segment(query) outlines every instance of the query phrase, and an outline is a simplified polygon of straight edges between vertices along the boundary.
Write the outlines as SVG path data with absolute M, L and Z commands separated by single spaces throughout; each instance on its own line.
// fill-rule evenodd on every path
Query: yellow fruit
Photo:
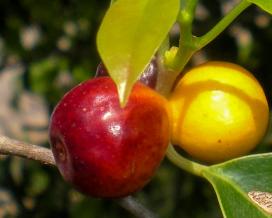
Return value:
M 181 78 L 170 97 L 170 101 L 172 121 L 172 143 L 181 147 L 192 156 L 200 160 L 213 163 L 222 161 L 246 154 L 254 148 L 260 141 L 266 132 L 269 116 L 269 111 L 268 104 L 263 89 L 253 75 L 243 68 L 237 65 L 225 62 L 208 62 L 190 70 Z

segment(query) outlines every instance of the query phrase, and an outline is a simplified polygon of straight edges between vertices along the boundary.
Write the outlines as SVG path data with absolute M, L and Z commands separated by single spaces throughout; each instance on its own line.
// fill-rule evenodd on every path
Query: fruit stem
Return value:
M 179 14 L 178 18 L 178 22 L 180 26 L 180 33 L 179 48 L 176 55 L 175 59 L 173 61 L 173 67 L 176 71 L 181 72 L 189 61 L 190 59 L 197 49 L 194 44 L 194 37 L 192 33 L 192 27 L 196 8 L 198 1 L 199 0 L 187 0 L 183 5 Z
M 156 91 L 167 98 L 169 94 L 173 84 L 173 80 L 175 80 L 175 78 L 172 78 L 172 73 L 166 68 L 165 61 L 165 55 L 168 51 L 170 48 L 170 42 L 169 35 L 168 35 L 163 42 L 157 52 L 156 59 L 157 64 L 158 68 L 158 74 L 156 84 L 156 88 L 155 86 Z
M 181 8 L 180 12 L 178 16 L 178 21 L 180 28 L 180 34 L 179 47 L 177 51 L 171 60 L 167 60 L 166 66 L 165 67 L 168 72 L 170 79 L 168 79 L 169 81 L 168 90 L 164 90 L 164 95 L 167 96 L 170 92 L 175 81 L 175 80 L 188 62 L 196 50 L 195 46 L 193 43 L 192 26 L 195 10 L 198 0 L 186 0 L 181 1 Z
M 180 168 L 188 172 L 197 176 L 204 177 L 203 175 L 203 171 L 208 167 L 185 158 L 176 152 L 175 148 L 170 144 L 167 150 L 166 155 L 169 160 Z
M 242 0 L 228 13 L 208 32 L 205 34 L 203 36 L 194 38 L 194 43 L 198 50 L 202 48 L 212 41 L 222 32 L 238 17 L 241 13 L 242 12 L 252 4 L 252 3 L 247 0 Z
M 192 27 L 194 16 L 195 11 L 198 0 L 181 0 L 181 9 L 180 13 L 178 17 L 178 22 L 180 26 L 180 34 L 179 47 L 174 58 L 167 64 L 166 68 L 171 73 L 171 77 L 170 75 L 171 80 L 169 85 L 169 89 L 164 92 L 166 96 L 170 92 L 175 80 L 178 76 L 183 70 L 186 65 L 195 52 L 201 49 L 205 46 L 212 41 L 232 23 L 242 12 L 252 4 L 246 0 L 243 0 L 239 3 L 225 16 L 208 32 L 202 36 L 197 37 L 192 34 Z
M 111 0 L 110 4 L 111 6 L 114 2 L 115 3 L 116 0 Z

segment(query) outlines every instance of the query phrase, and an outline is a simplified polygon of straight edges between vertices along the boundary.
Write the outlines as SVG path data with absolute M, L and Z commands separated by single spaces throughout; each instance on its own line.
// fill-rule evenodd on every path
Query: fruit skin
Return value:
M 265 95 L 261 86 L 251 73 L 237 65 L 225 62 L 208 62 L 188 71 L 181 79 L 176 86 L 170 98 L 170 102 L 172 117 L 172 143 L 181 147 L 192 156 L 199 160 L 214 163 L 223 161 L 246 154 L 254 148 L 260 142 L 266 131 L 269 118 L 269 109 Z
M 100 77 L 109 76 L 108 72 L 105 66 L 102 62 L 100 62 L 97 67 L 95 75 L 95 79 L 96 77 Z
M 110 77 L 101 77 L 95 79 L 89 80 L 79 85 L 66 94 L 56 107 L 51 117 L 49 132 L 52 149 L 57 165 L 65 180 L 73 184 L 75 188 L 88 195 L 95 197 L 114 198 L 128 195 L 141 189 L 151 178 L 158 167 L 165 154 L 169 141 L 169 124 L 167 104 L 167 100 L 149 88 L 139 83 L 135 85 L 125 108 L 120 108 L 116 87 Z
M 139 79 L 140 82 L 149 87 L 153 89 L 155 89 L 157 81 L 158 73 L 158 65 L 156 59 L 157 58 L 153 58 L 147 66 L 143 73 L 141 75 Z M 102 62 L 97 66 L 95 77 L 108 76 L 109 76 L 108 72 L 106 68 Z

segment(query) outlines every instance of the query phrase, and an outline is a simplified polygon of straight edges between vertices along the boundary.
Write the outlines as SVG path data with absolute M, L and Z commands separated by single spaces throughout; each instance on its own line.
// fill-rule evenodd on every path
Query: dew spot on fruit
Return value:
M 106 120 L 111 117 L 112 113 L 110 111 L 106 112 L 102 117 L 102 120 Z
M 116 136 L 120 134 L 120 132 L 121 128 L 119 124 L 112 124 L 114 125 L 110 125 L 109 129 L 112 134 Z
M 87 111 L 87 108 L 83 108 L 82 111 L 85 112 Z

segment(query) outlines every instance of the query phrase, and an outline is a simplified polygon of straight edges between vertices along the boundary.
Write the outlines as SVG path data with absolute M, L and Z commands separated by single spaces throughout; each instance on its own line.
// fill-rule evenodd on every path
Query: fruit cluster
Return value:
M 73 184 L 75 188 L 91 196 L 111 198 L 126 196 L 139 190 L 151 179 L 163 158 L 170 140 L 174 145 L 178 145 L 196 159 L 214 163 L 230 159 L 245 154 L 250 151 L 259 143 L 267 128 L 269 111 L 266 98 L 260 85 L 251 73 L 236 65 L 223 62 L 209 62 L 194 68 L 186 73 L 177 84 L 168 101 L 153 89 L 156 85 L 157 71 L 156 62 L 153 60 L 134 87 L 131 93 L 127 104 L 124 108 L 120 108 L 116 87 L 103 65 L 98 66 L 96 77 L 77 86 L 64 96 L 53 112 L 50 123 L 50 140 L 54 156 L 58 167 L 65 180 Z

